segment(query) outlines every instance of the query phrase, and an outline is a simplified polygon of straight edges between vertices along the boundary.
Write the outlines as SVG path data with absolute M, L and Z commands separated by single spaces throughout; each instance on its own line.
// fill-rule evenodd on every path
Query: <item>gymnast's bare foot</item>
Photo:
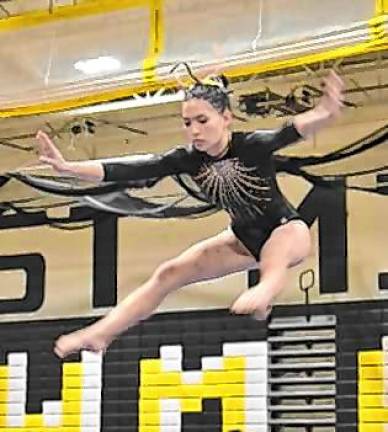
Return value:
M 76 353 L 82 350 L 85 350 L 95 352 L 105 352 L 112 339 L 106 335 L 100 334 L 90 327 L 76 331 L 59 337 L 56 341 L 54 351 L 58 357 L 63 358 L 72 353 Z
M 260 320 L 264 320 L 268 317 L 272 310 L 271 301 L 272 299 L 266 297 L 264 292 L 262 288 L 258 286 L 258 287 L 249 289 L 239 296 L 230 308 L 232 313 L 239 314 L 251 314 L 255 319 Z

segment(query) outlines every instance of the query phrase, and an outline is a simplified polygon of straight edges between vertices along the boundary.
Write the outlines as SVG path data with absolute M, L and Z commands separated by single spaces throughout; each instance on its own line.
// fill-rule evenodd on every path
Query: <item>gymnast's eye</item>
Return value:
M 185 120 L 184 121 L 184 126 L 187 127 L 185 128 L 190 127 L 191 123 L 191 121 Z

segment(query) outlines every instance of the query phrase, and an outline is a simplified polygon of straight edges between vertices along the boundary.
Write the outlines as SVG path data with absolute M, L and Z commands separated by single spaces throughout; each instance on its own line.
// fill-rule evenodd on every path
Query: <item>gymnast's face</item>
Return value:
M 227 144 L 229 135 L 229 128 L 232 117 L 231 113 L 228 109 L 223 113 L 219 113 L 210 103 L 202 99 L 193 98 L 182 103 L 182 115 L 185 131 L 188 141 L 192 143 L 197 150 L 205 152 L 213 156 L 220 154 L 224 149 Z

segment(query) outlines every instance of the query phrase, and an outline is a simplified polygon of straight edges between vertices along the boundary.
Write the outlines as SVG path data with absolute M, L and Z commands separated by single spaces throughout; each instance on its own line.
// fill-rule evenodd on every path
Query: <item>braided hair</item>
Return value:
M 228 88 L 229 82 L 225 75 L 211 75 L 202 80 L 195 76 L 187 63 L 183 62 L 174 67 L 172 71 L 176 69 L 181 64 L 185 66 L 190 76 L 195 82 L 192 86 L 184 89 L 184 101 L 188 101 L 194 99 L 199 99 L 207 101 L 218 113 L 222 114 L 227 109 L 231 110 L 231 103 Z

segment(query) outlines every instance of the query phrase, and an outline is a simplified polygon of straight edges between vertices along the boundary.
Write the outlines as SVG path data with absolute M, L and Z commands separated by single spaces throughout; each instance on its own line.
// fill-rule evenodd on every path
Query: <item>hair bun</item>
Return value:
M 215 86 L 223 90 L 227 90 L 227 89 L 229 85 L 229 81 L 226 77 L 226 76 L 222 74 L 220 75 L 210 75 L 203 79 L 201 83 L 204 85 Z
M 223 74 L 222 74 L 218 76 L 220 77 L 219 78 L 223 85 L 225 89 L 228 89 L 230 83 L 228 78 Z

